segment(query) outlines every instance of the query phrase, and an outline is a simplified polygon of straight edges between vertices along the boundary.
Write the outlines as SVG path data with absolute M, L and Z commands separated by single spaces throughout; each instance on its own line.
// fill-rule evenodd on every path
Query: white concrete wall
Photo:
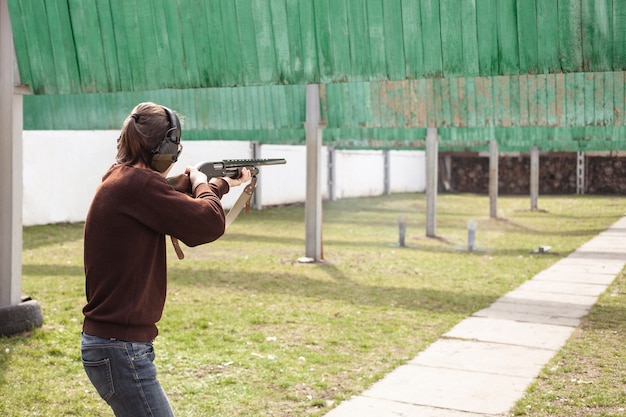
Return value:
M 23 138 L 24 171 L 23 222 L 25 226 L 51 223 L 84 221 L 90 202 L 103 174 L 114 162 L 116 154 L 116 141 L 120 131 L 24 131 Z M 288 164 L 261 167 L 258 187 L 262 205 L 274 205 L 304 202 L 306 189 L 306 146 L 262 145 L 260 158 L 285 158 Z M 384 191 L 384 157 L 382 151 L 346 151 L 336 150 L 336 198 L 381 195 Z M 170 176 L 180 173 L 189 165 L 195 165 L 200 162 L 227 159 L 245 159 L 253 157 L 250 142 L 230 141 L 187 141 L 183 140 L 184 149 Z M 423 151 L 390 151 L 390 188 L 392 192 L 425 192 L 425 157 Z M 322 198 L 329 198 L 327 150 L 324 146 L 322 150 Z M 241 188 L 236 188 L 223 198 L 224 208 L 231 208 L 240 193 Z

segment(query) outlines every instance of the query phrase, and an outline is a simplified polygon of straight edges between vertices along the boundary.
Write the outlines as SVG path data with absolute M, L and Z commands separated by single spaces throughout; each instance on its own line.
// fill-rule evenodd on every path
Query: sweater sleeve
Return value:
M 161 233 L 173 236 L 191 247 L 214 241 L 223 235 L 225 230 L 225 214 L 221 202 L 221 197 L 230 190 L 226 181 L 221 180 L 214 183 L 199 185 L 194 192 L 195 198 L 177 191 L 164 179 L 158 176 L 153 176 L 146 183 L 138 208 L 144 212 L 138 214 L 147 226 L 153 228 Z

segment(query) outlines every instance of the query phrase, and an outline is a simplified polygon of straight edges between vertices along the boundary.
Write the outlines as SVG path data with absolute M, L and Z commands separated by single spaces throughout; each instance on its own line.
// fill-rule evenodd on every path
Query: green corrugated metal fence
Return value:
M 8 0 L 21 78 L 37 94 L 112 92 L 278 84 L 296 84 L 419 79 L 428 78 L 622 71 L 626 69 L 626 0 L 227 0 L 199 1 L 195 0 Z

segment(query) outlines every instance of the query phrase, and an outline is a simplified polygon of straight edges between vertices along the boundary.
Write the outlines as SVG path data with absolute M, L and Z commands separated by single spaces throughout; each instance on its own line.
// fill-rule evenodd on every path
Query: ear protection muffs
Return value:
M 164 172 L 172 163 L 176 162 L 181 150 L 180 142 L 181 136 L 181 129 L 179 120 L 176 114 L 170 109 L 164 106 L 162 106 L 168 117 L 170 127 L 167 132 L 165 137 L 151 150 L 152 154 L 151 167 L 158 172 Z

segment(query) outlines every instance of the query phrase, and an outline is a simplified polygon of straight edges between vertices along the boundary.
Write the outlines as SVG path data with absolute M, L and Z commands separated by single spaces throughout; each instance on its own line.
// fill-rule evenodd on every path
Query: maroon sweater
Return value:
M 90 335 L 127 341 L 148 341 L 154 339 L 158 332 L 156 324 L 161 318 L 166 297 L 166 234 L 177 238 L 188 246 L 194 246 L 214 241 L 223 235 L 225 228 L 225 215 L 220 201 L 223 194 L 229 191 L 229 185 L 223 180 L 208 185 L 202 184 L 197 187 L 192 197 L 177 191 L 155 171 L 123 165 L 115 165 L 103 176 L 103 180 L 97 189 L 87 215 L 84 232 L 84 260 L 87 303 L 83 309 L 84 316 L 83 331 Z

